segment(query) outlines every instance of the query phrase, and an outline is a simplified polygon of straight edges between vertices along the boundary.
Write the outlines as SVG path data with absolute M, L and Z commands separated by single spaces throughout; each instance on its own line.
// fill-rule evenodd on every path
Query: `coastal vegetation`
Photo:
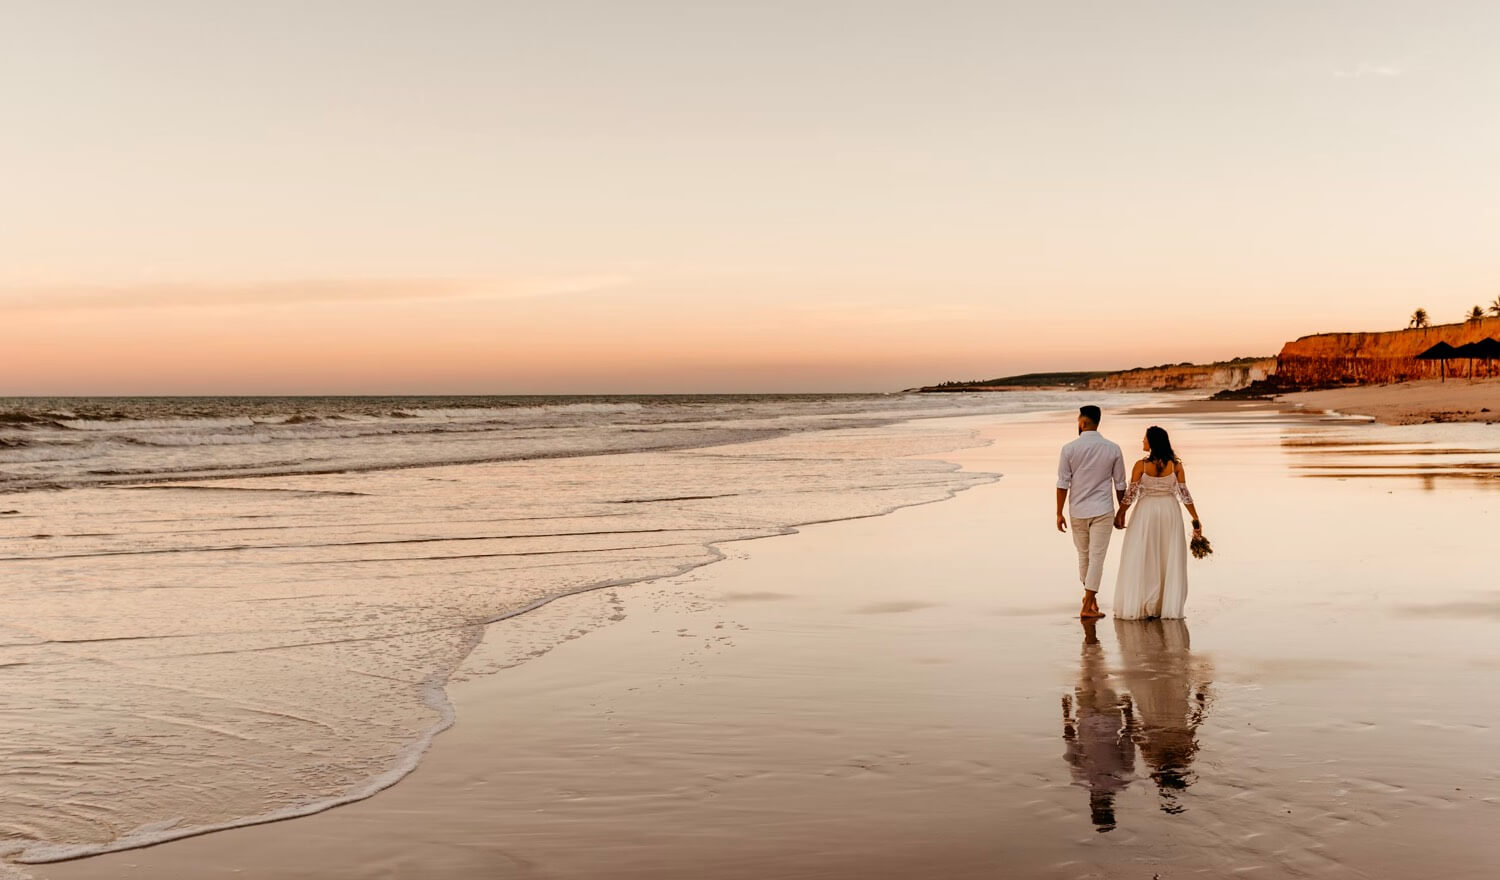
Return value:
M 925 393 L 999 390 L 1026 388 L 1128 389 L 1179 388 L 1218 388 L 1245 383 L 1264 373 L 1274 361 L 1269 357 L 1242 356 L 1209 364 L 1198 364 L 1188 361 L 1112 371 L 1069 371 L 1029 373 L 986 379 L 964 381 L 952 380 L 914 390 Z
M 1107 375 L 1107 371 L 1065 371 L 1063 372 L 1042 372 L 1022 374 L 989 379 L 962 380 L 952 380 L 919 389 L 924 392 L 962 391 L 983 388 L 1005 387 L 1009 388 L 1022 387 L 1034 388 L 1043 387 L 1086 387 L 1090 380 Z

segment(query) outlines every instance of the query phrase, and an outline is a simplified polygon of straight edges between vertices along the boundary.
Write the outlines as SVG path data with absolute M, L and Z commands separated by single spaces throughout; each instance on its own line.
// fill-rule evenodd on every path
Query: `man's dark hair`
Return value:
M 1101 418 L 1101 411 L 1099 407 L 1094 405 L 1083 405 L 1079 409 L 1080 416 L 1089 421 L 1092 425 L 1096 427 L 1100 424 Z

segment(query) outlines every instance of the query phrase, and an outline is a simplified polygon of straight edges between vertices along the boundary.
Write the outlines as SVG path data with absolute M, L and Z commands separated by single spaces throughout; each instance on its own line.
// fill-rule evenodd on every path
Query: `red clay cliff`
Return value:
M 1414 360 L 1416 355 L 1440 342 L 1446 342 L 1455 347 L 1489 337 L 1500 338 L 1500 316 L 1456 324 L 1439 325 L 1426 328 L 1364 333 L 1329 333 L 1306 336 L 1286 343 L 1277 358 L 1276 374 L 1279 382 L 1288 387 L 1313 388 L 1352 384 L 1381 384 L 1439 377 L 1440 362 Z M 1449 376 L 1466 367 L 1467 361 L 1451 361 L 1448 366 Z

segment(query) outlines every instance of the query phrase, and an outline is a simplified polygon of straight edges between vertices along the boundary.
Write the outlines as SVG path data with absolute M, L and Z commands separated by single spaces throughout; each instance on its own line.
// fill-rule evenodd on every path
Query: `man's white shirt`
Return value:
M 1087 430 L 1062 448 L 1059 462 L 1057 488 L 1069 490 L 1069 510 L 1072 518 L 1089 518 L 1113 513 L 1115 508 L 1112 490 L 1124 491 L 1127 484 L 1122 451 L 1118 445 L 1104 438 L 1095 430 Z

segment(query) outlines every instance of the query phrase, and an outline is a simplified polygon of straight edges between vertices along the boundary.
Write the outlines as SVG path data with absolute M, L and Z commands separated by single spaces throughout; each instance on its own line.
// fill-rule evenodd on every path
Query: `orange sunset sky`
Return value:
M 0 39 L 0 164 L 6 169 L 0 225 L 0 394 L 545 393 L 880 390 L 1041 369 L 1100 369 L 1273 352 L 1306 332 L 1397 328 L 1420 305 L 1441 323 L 1500 296 L 1500 5 L 1475 2 L 848 3 L 482 2 L 389 3 L 66 2 L 6 4 Z

